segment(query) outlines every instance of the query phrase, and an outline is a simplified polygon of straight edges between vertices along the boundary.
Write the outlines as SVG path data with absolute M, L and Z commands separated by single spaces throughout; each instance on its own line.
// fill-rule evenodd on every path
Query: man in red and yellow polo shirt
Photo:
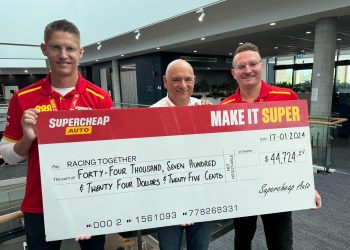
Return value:
M 246 43 L 237 48 L 233 60 L 233 67 L 231 73 L 238 83 L 239 87 L 235 93 L 221 102 L 221 104 L 249 103 L 258 102 L 264 102 L 290 100 L 298 100 L 297 96 L 292 90 L 269 85 L 260 79 L 263 69 L 258 48 L 254 44 Z M 285 212 L 272 214 L 261 215 L 264 226 L 265 235 L 268 249 L 276 249 L 291 250 L 293 243 L 292 218 L 291 212 Z M 251 243 L 255 233 L 256 229 L 257 216 L 252 216 L 234 219 L 235 235 L 234 245 L 236 250 L 246 250 L 251 249 Z M 316 208 L 321 208 L 321 198 L 316 190 L 315 197 Z
M 83 54 L 83 50 L 80 46 L 80 33 L 75 25 L 65 20 L 58 20 L 46 25 L 44 38 L 45 42 L 41 44 L 42 53 L 48 58 L 51 72 L 43 79 L 17 92 L 11 99 L 8 112 L 8 122 L 1 141 L 0 152 L 6 162 L 14 165 L 28 156 L 28 164 L 27 181 L 25 195 L 21 208 L 24 214 L 28 250 L 35 249 L 56 250 L 60 249 L 61 241 L 46 242 L 43 215 L 43 205 L 42 198 L 36 127 L 36 123 L 39 112 L 52 112 L 60 110 L 108 109 L 113 108 L 112 100 L 106 92 L 83 78 L 78 72 L 78 63 Z M 105 235 L 91 237 L 89 240 L 79 241 L 82 249 L 104 250 Z

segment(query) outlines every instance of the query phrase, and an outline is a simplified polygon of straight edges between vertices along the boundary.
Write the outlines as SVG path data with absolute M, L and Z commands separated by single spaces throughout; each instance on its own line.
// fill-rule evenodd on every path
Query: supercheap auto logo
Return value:
M 93 126 L 104 126 L 110 121 L 110 117 L 108 116 L 96 116 L 92 117 L 70 118 L 51 118 L 49 121 L 49 128 L 56 128 L 65 127 L 65 134 L 68 135 L 74 135 L 91 134 Z

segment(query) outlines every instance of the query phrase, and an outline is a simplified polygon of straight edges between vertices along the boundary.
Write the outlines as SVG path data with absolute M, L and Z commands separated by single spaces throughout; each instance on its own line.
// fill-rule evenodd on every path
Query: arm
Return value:
M 3 139 L 2 139 L 0 143 L 0 153 L 2 156 L 5 162 L 9 164 L 9 165 L 13 165 L 18 163 L 24 160 L 26 157 L 21 156 L 17 154 L 14 150 L 14 146 L 15 144 L 14 142 L 10 142 Z
M 10 164 L 15 164 L 25 159 L 31 144 L 26 146 L 22 143 L 30 140 L 30 129 L 34 129 L 33 125 L 28 124 L 31 123 L 36 123 L 36 120 L 38 111 L 29 109 L 24 112 L 21 112 L 21 107 L 17 95 L 14 95 L 11 100 L 8 110 L 7 115 L 7 123 L 3 138 L 2 139 L 0 145 L 0 153 L 5 161 Z M 36 137 L 36 133 L 34 133 L 34 140 Z

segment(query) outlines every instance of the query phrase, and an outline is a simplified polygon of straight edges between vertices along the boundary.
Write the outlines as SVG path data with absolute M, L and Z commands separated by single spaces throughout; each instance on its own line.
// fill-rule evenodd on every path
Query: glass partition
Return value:
M 292 86 L 293 78 L 293 69 L 283 69 L 279 70 L 276 70 L 275 72 L 276 74 L 275 79 L 275 83 L 279 85 L 280 86 L 282 86 L 283 83 L 287 85 L 290 85 L 290 87 Z M 283 86 L 284 87 L 289 87 L 287 86 Z
M 277 65 L 290 65 L 294 64 L 294 56 L 280 56 L 282 57 L 277 57 Z
M 348 120 L 345 118 L 341 118 L 336 114 L 332 114 L 332 117 L 316 116 L 309 116 L 310 124 L 310 135 L 312 151 L 312 155 L 314 167 L 318 170 L 321 170 L 325 172 L 329 172 L 331 168 L 335 168 L 335 159 L 334 157 L 336 148 L 335 147 L 335 142 L 338 135 L 338 129 L 342 124 Z
M 336 88 L 337 92 L 342 93 L 350 93 L 350 65 L 340 65 L 342 66 L 337 66 L 336 71 Z

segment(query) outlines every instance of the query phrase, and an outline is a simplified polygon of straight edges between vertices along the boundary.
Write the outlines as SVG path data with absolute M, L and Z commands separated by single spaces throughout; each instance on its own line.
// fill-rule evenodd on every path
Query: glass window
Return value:
M 341 60 L 350 60 L 350 50 L 343 50 L 339 52 L 339 60 L 338 58 L 339 62 Z
M 313 54 L 307 54 L 305 55 L 301 58 L 296 58 L 295 63 L 297 64 L 312 63 L 313 63 Z
M 312 69 L 306 69 L 302 70 L 295 70 L 294 73 L 294 83 L 293 90 L 297 92 L 310 92 L 311 90 L 312 71 Z
M 350 65 L 346 65 L 342 66 L 338 66 L 337 69 L 337 77 L 336 81 L 337 85 L 337 91 L 340 92 L 344 92 L 349 93 L 350 91 Z
M 270 64 L 275 64 L 275 57 L 269 57 L 271 58 L 267 58 L 267 63 Z
M 290 65 L 294 64 L 294 57 L 292 56 L 286 56 L 284 57 L 277 57 L 277 65 Z
M 291 85 L 292 83 L 292 79 L 293 69 L 284 69 L 280 70 L 276 70 L 275 72 L 276 74 L 275 81 L 276 85 L 281 86 L 287 85 Z
M 311 82 L 312 76 L 312 69 L 305 69 L 303 70 L 295 70 L 294 75 L 295 73 L 295 84 L 301 84 L 307 81 L 310 82 Z

